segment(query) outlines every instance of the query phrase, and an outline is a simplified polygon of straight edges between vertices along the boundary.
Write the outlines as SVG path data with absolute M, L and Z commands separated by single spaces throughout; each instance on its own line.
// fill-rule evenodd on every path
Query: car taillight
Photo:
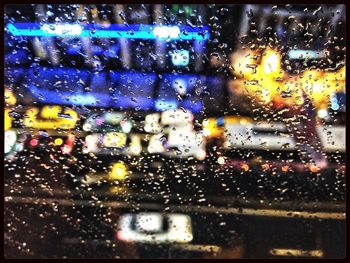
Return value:
M 34 138 L 30 140 L 30 144 L 32 147 L 36 147 L 39 143 L 39 140 Z
M 61 148 L 61 150 L 63 154 L 70 154 L 72 152 L 74 143 L 75 137 L 74 135 L 69 135 L 67 138 L 66 142 Z
M 122 231 L 117 231 L 115 235 L 117 240 L 125 240 L 124 236 Z
M 63 145 L 65 146 L 61 147 L 61 150 L 63 154 L 70 154 L 72 150 L 72 147 L 71 147 L 67 145 Z

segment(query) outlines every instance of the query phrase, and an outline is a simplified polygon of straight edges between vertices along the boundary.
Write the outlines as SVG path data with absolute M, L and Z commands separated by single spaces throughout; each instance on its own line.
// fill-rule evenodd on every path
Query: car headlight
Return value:
M 16 131 L 12 130 L 8 130 L 6 131 L 5 132 L 5 138 L 4 153 L 7 154 L 13 149 L 16 143 L 17 138 L 17 134 Z
M 113 164 L 112 169 L 109 174 L 109 178 L 110 180 L 114 180 L 123 181 L 128 174 L 127 167 L 125 163 L 123 162 L 120 162 Z

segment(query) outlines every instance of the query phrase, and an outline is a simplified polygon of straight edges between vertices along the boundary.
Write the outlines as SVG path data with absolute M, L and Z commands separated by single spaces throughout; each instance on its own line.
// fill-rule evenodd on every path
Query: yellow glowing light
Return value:
M 334 77 L 334 73 L 330 72 L 326 73 L 320 70 L 306 70 L 300 79 L 301 84 L 304 90 L 309 97 L 312 101 L 316 109 L 323 108 L 328 103 L 331 93 L 335 92 L 334 86 L 330 80 Z
M 16 99 L 13 93 L 13 92 L 8 89 L 5 89 L 5 104 L 7 104 L 11 106 L 15 105 L 16 103 Z
M 127 141 L 127 137 L 126 134 L 122 133 L 114 132 L 110 132 L 105 135 L 103 140 L 104 146 L 109 147 L 115 147 L 120 148 L 125 147 Z
M 326 72 L 323 74 L 323 78 L 324 82 L 328 89 L 332 92 L 345 92 L 345 78 L 346 70 L 344 65 L 342 68 L 335 72 Z
M 277 70 L 279 62 L 279 58 L 278 58 L 277 54 L 269 54 L 265 59 L 264 63 L 263 64 L 263 68 L 265 73 L 268 74 L 278 71 Z
M 131 154 L 136 155 L 140 155 L 142 151 L 141 138 L 139 135 L 134 135 L 132 136 L 131 137 L 131 141 L 129 146 L 129 150 Z
M 128 173 L 127 171 L 127 167 L 125 163 L 123 162 L 118 162 L 120 163 L 115 163 L 112 168 L 111 172 L 109 174 L 109 178 L 110 180 L 114 180 L 123 181 L 124 180 Z
M 281 89 L 280 90 L 283 102 L 285 105 L 289 107 L 297 105 L 298 106 L 302 105 L 304 101 L 302 94 L 302 91 L 300 83 L 300 79 L 297 77 L 290 77 L 289 80 L 281 85 Z M 283 98 L 282 94 L 285 94 Z
M 239 77 L 248 78 L 255 76 L 258 65 L 259 56 L 257 52 L 249 50 L 241 50 L 235 53 L 234 53 L 232 57 L 231 58 L 231 63 L 232 61 L 231 68 L 232 72 Z
M 54 140 L 54 144 L 58 146 L 63 144 L 63 140 L 61 138 L 57 138 Z
M 244 124 L 251 123 L 254 121 L 251 118 L 247 117 L 231 116 L 226 116 L 224 119 L 224 123 L 227 124 L 239 124 L 237 123 Z
M 282 58 L 281 53 L 276 50 L 271 49 L 267 49 L 261 53 L 260 51 L 241 50 L 236 52 L 232 56 L 231 60 L 232 70 L 236 77 L 240 78 L 242 88 L 246 91 L 248 95 L 256 99 L 256 103 L 268 106 L 272 101 L 274 105 L 297 106 L 303 105 L 304 100 L 302 94 L 303 89 L 312 101 L 316 109 L 322 109 L 327 107 L 330 95 L 336 92 L 345 92 L 345 77 L 346 69 L 344 65 L 336 71 L 329 71 L 317 69 L 307 70 L 300 75 L 294 76 L 283 71 L 281 64 Z M 213 129 L 208 128 L 207 133 L 211 133 Z
M 9 130 L 12 126 L 13 118 L 8 114 L 12 111 L 9 109 L 5 109 L 4 124 L 4 126 L 5 130 Z
M 262 56 L 261 63 L 261 65 L 263 69 L 263 73 L 269 77 L 276 78 L 282 78 L 284 73 L 282 69 L 281 68 L 281 54 L 277 51 L 268 49 L 266 50 L 265 50 Z
M 62 112 L 62 110 L 61 106 L 53 105 L 51 106 L 44 106 L 41 110 L 40 116 L 45 119 L 51 119 L 49 118 L 56 119 L 58 115 L 58 114 Z
M 249 123 L 253 123 L 252 119 L 248 117 L 230 116 L 225 116 L 224 119 L 224 126 L 222 127 L 217 126 L 217 120 L 216 118 L 212 118 L 206 119 L 202 122 L 203 130 L 203 135 L 208 138 L 223 137 L 224 135 L 225 129 L 225 125 L 234 124 L 240 124 L 245 125 Z
M 38 129 L 72 129 L 75 125 L 78 120 L 78 115 L 75 111 L 71 109 L 67 109 L 62 113 L 62 108 L 59 106 L 44 106 L 41 111 L 37 108 L 34 107 L 27 110 L 26 112 L 26 116 L 23 121 L 23 122 L 26 127 Z M 38 118 L 39 116 L 39 112 L 42 119 Z
M 217 124 L 217 119 L 213 118 L 208 118 L 210 119 L 207 119 L 202 122 L 203 130 L 203 135 L 209 138 L 219 137 L 223 136 L 224 130 L 224 128 L 222 127 L 218 127 Z
M 251 119 L 245 118 L 241 118 L 240 121 L 241 126 L 242 125 L 246 125 L 252 121 Z
M 114 193 L 123 194 L 127 193 L 128 189 L 128 188 L 121 186 L 123 187 L 119 186 L 113 186 L 110 188 L 110 192 Z

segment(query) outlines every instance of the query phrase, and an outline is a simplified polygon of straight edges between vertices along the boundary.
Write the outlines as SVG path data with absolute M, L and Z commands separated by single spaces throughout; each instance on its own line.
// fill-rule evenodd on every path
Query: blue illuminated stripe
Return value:
M 105 107 L 109 106 L 110 95 L 98 93 L 82 94 L 80 93 L 72 95 L 72 92 L 59 92 L 42 89 L 35 86 L 30 86 L 29 91 L 38 99 L 46 103 L 61 104 L 67 104 L 83 106 L 98 106 Z
M 181 26 L 163 26 L 141 25 L 111 25 L 106 28 L 101 26 L 91 25 L 85 25 L 81 28 L 79 24 L 63 24 L 59 25 L 51 24 L 45 24 L 42 26 L 36 23 L 10 23 L 6 25 L 8 32 L 15 36 L 44 37 L 80 37 L 103 38 L 116 38 L 139 39 L 159 39 L 175 41 L 176 40 L 208 40 L 210 37 L 208 26 L 197 27 Z
M 123 96 L 118 96 L 114 95 L 111 104 L 112 107 L 124 109 L 130 108 L 134 109 L 145 110 L 149 110 L 152 108 L 153 104 L 153 99 L 144 97 L 139 97 L 135 100 L 137 101 L 133 101 L 131 97 Z

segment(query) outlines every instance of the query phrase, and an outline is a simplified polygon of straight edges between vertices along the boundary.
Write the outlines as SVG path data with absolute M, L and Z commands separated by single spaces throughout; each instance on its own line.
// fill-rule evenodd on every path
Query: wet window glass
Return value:
M 210 4 L 24 4 L 5 6 L 4 22 L 4 257 L 9 258 L 183 258 L 231 258 L 341 258 L 345 256 L 346 91 L 345 84 L 346 62 L 346 5 L 336 4 L 324 5 Z

